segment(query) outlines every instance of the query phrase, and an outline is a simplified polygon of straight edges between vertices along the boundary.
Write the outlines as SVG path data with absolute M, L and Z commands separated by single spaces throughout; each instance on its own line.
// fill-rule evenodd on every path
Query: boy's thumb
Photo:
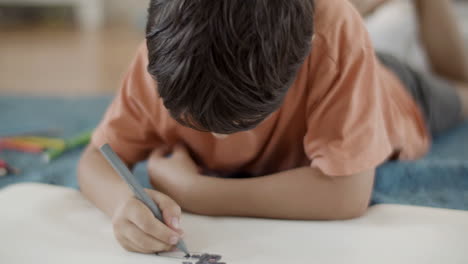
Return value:
M 156 203 L 161 211 L 163 216 L 164 222 L 166 225 L 178 232 L 181 233 L 180 221 L 182 212 L 180 207 L 173 199 L 166 195 L 162 193 L 155 190 L 147 190 L 147 192 L 150 196 Z

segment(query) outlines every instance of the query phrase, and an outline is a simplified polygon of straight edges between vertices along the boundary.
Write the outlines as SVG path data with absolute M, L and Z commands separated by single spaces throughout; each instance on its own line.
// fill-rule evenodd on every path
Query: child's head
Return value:
M 224 134 L 229 134 L 253 128 L 279 108 L 289 87 L 294 80 L 298 70 L 309 52 L 313 33 L 313 0 L 151 0 L 147 29 L 147 44 L 149 55 L 148 72 L 158 81 L 158 91 L 172 117 L 182 124 L 200 130 Z

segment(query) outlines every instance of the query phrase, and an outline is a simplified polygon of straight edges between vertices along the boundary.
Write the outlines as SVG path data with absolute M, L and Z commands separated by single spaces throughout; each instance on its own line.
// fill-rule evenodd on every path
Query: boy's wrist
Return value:
M 119 183 L 115 186 L 113 188 L 116 195 L 117 199 L 115 199 L 114 204 L 109 208 L 105 211 L 108 211 L 108 217 L 113 218 L 116 212 L 120 206 L 128 200 L 135 196 L 134 195 L 129 188 L 129 187 L 123 180 L 119 179 Z

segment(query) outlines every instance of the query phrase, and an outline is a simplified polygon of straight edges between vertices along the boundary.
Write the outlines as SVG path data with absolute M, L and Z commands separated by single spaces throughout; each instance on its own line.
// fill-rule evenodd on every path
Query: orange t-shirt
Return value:
M 220 140 L 210 133 L 197 131 L 180 125 L 172 119 L 157 92 L 157 84 L 147 72 L 148 59 L 146 45 L 141 47 L 124 80 L 123 86 L 107 111 L 104 118 L 93 135 L 92 142 L 96 147 L 108 142 L 124 160 L 131 164 L 146 159 L 152 150 L 162 145 L 172 145 L 183 142 L 201 167 L 223 174 L 227 174 L 241 171 L 256 175 L 265 175 L 302 166 L 312 166 L 331 176 L 351 175 L 373 169 L 395 154 L 401 159 L 413 159 L 423 156 L 428 150 L 430 138 L 420 109 L 395 75 L 379 63 L 375 55 L 370 39 L 360 16 L 347 0 L 316 0 L 315 33 L 312 41 L 313 49 L 298 72 L 295 80 L 285 97 L 284 104 L 266 120 L 252 130 L 233 134 Z

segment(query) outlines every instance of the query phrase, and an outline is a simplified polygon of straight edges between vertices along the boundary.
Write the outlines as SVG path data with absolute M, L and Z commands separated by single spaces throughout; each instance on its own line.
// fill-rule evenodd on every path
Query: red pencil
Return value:
M 20 170 L 11 166 L 5 161 L 1 159 L 0 160 L 0 177 L 5 176 L 9 174 L 13 174 L 15 175 L 20 173 Z
M 8 174 L 8 165 L 5 161 L 0 159 L 0 177 L 4 176 Z

